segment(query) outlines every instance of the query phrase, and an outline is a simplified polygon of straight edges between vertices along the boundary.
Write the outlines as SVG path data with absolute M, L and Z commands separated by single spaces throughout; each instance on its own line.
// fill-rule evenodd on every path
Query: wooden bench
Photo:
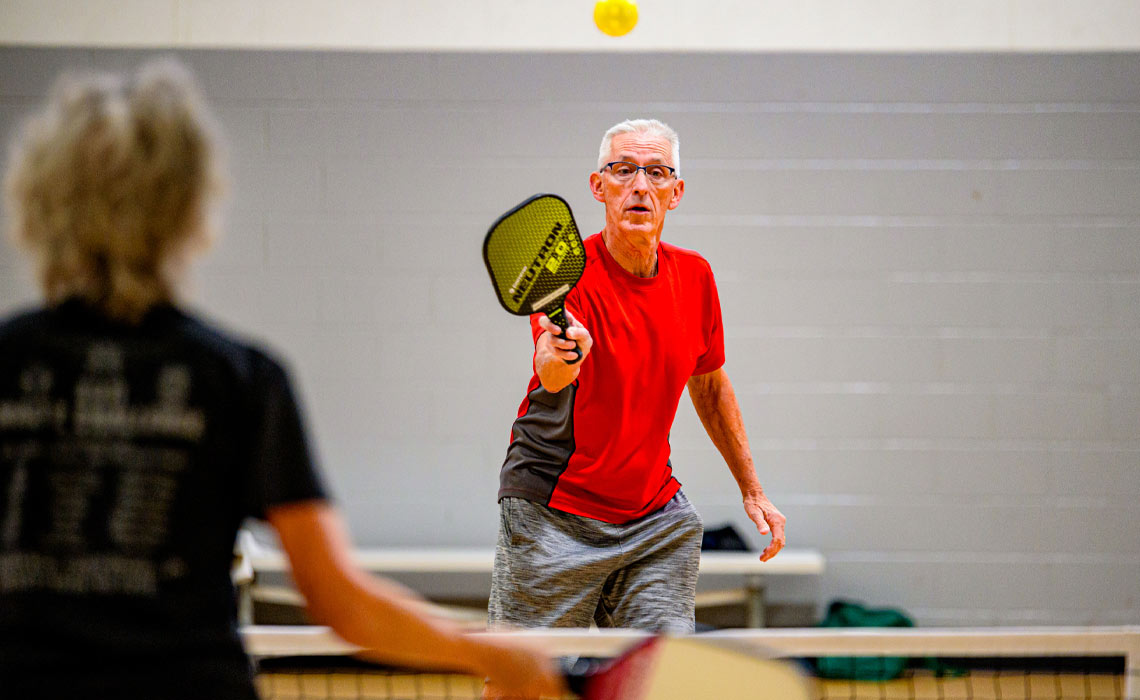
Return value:
M 697 606 L 737 604 L 742 603 L 747 607 L 747 623 L 749 627 L 763 627 L 765 623 L 765 592 L 767 580 L 773 576 L 800 575 L 821 575 L 826 563 L 820 552 L 807 549 L 785 549 L 769 562 L 760 562 L 757 552 L 702 551 L 700 570 L 701 575 L 737 575 L 745 578 L 744 588 L 701 592 L 697 598 Z M 490 547 L 417 547 L 413 548 L 361 548 L 354 551 L 356 564 L 366 571 L 387 575 L 399 573 L 480 574 L 491 575 L 495 551 Z M 282 552 L 262 546 L 246 531 L 239 533 L 237 553 L 239 558 L 235 579 L 242 593 L 242 616 L 245 624 L 251 621 L 252 590 L 261 574 L 288 572 L 288 562 Z

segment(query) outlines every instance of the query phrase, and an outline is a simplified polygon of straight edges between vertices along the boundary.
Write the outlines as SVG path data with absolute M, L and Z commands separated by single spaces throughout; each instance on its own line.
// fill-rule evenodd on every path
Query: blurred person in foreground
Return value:
M 15 143 L 5 179 L 10 234 L 34 259 L 46 304 L 0 322 L 0 688 L 4 697 L 184 697 L 249 700 L 257 696 L 237 630 L 234 592 L 229 576 L 236 530 L 245 517 L 264 518 L 276 529 L 313 618 L 384 663 L 460 671 L 485 676 L 504 696 L 527 697 L 560 693 L 561 683 L 546 655 L 525 647 L 470 636 L 427 614 L 416 596 L 354 568 L 344 520 L 330 503 L 307 444 L 301 414 L 284 368 L 268 354 L 179 309 L 174 288 L 190 257 L 205 248 L 220 181 L 213 129 L 188 73 L 175 62 L 151 64 L 129 78 L 106 75 L 63 79 Z

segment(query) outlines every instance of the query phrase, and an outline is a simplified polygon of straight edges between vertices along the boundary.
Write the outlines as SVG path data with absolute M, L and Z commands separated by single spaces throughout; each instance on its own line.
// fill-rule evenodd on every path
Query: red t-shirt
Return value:
M 599 233 L 584 241 L 587 262 L 582 278 L 566 299 L 566 308 L 591 333 L 594 343 L 576 381 L 556 394 L 548 393 L 533 374 L 512 431 L 512 441 L 502 470 L 499 497 L 515 496 L 541 502 L 555 509 L 612 523 L 621 523 L 640 518 L 662 507 L 681 486 L 672 474 L 668 437 L 687 379 L 719 369 L 725 360 L 719 298 L 710 266 L 699 254 L 661 242 L 658 249 L 658 275 L 643 279 L 627 273 L 611 255 Z M 535 316 L 531 320 L 535 340 L 542 333 Z

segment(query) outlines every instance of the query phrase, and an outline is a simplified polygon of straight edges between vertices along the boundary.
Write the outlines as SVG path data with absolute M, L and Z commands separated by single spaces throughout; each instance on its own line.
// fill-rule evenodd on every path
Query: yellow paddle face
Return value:
M 754 700 L 758 698 L 777 700 L 809 700 L 808 687 L 803 677 L 788 663 L 771 659 L 762 659 L 736 651 L 723 649 L 694 639 L 679 638 L 666 640 L 656 659 L 656 665 L 645 694 L 646 700 L 690 700 L 694 698 L 715 698 L 719 700 Z
M 483 257 L 500 303 L 510 314 L 526 315 L 543 312 L 562 328 L 568 326 L 563 314 L 563 303 L 566 296 L 581 277 L 585 264 L 585 255 L 580 235 L 569 206 L 561 197 L 547 194 L 532 197 L 505 214 L 491 227 L 484 241 Z
M 582 700 L 809 700 L 808 683 L 790 663 L 768 658 L 760 649 L 744 648 L 729 640 L 703 640 L 690 637 L 653 637 L 635 646 L 599 672 L 588 674 L 577 685 L 572 675 L 571 687 L 580 692 Z

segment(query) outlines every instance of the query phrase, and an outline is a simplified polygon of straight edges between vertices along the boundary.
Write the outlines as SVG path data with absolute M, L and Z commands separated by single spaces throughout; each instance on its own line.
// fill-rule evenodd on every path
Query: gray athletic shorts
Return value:
M 663 508 L 640 519 L 619 525 L 574 515 L 511 496 L 500 501 L 500 522 L 488 614 L 489 627 L 589 627 L 592 621 L 600 627 L 624 627 L 660 632 L 689 633 L 694 631 L 694 602 L 703 529 L 701 517 L 680 490 Z

